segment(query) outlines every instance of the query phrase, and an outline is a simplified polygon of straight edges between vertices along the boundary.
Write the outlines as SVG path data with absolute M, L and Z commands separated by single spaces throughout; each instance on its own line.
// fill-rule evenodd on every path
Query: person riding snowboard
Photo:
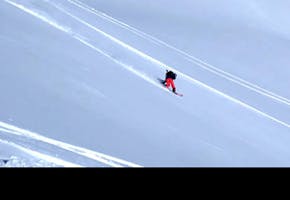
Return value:
M 174 83 L 174 79 L 175 80 L 177 75 L 173 72 L 168 70 L 166 70 L 165 82 L 164 80 L 163 83 L 168 89 L 171 85 L 172 89 L 172 90 L 175 94 L 176 92 L 176 88 Z

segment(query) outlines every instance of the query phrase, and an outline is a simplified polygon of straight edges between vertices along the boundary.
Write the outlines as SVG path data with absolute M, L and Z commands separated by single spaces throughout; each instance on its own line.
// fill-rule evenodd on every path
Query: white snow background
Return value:
M 158 0 L 137 1 L 133 0 L 1 0 L 0 4 L 0 56 L 0 92 L 0 166 L 5 167 L 276 167 L 290 167 L 290 58 L 290 24 L 289 1 L 227 0 L 182 0 L 178 1 Z M 183 97 L 176 96 L 160 84 L 158 79 L 163 79 L 167 68 L 177 72 L 176 86 L 178 92 L 183 93 Z

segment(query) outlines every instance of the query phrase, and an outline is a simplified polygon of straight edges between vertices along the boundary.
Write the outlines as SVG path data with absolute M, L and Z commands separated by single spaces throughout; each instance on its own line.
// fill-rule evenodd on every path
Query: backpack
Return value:
M 173 72 L 172 73 L 172 79 L 175 80 L 177 76 L 177 74 Z

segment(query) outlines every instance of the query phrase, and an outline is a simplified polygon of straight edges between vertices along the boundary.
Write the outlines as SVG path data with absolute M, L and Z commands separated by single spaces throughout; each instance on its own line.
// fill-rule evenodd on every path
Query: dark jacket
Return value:
M 174 81 L 176 78 L 176 74 L 174 72 L 170 71 L 169 70 L 166 74 L 166 79 L 169 78 L 173 79 Z

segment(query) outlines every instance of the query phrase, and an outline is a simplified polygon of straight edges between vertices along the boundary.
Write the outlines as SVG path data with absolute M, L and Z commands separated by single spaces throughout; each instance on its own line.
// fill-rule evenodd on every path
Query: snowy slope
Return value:
M 290 162 L 290 132 L 289 67 L 290 61 L 285 57 L 289 47 L 289 30 L 281 24 L 277 23 L 279 16 L 266 10 L 271 2 L 261 4 L 257 1 L 221 1 L 217 4 L 212 1 L 191 1 L 183 0 L 177 3 L 162 0 L 138 2 L 130 0 L 119 1 L 61 0 L 5 0 L 0 2 L 2 28 L 0 34 L 2 71 L 0 81 L 1 92 L 0 139 L 49 157 L 31 154 L 55 165 L 70 166 L 240 166 L 289 166 Z M 176 89 L 184 94 L 184 98 L 177 97 L 160 86 L 156 78 L 163 78 L 165 69 L 172 69 L 177 72 Z M 272 13 L 277 17 L 271 19 Z

